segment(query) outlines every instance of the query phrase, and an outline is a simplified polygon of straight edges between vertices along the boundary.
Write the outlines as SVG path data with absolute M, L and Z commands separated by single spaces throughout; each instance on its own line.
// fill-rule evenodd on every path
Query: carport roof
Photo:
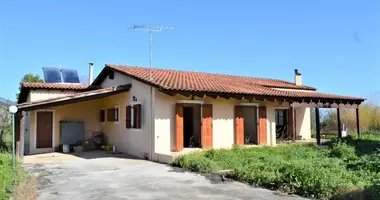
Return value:
M 89 100 L 97 99 L 105 97 L 110 96 L 124 92 L 129 91 L 132 85 L 130 84 L 124 84 L 126 85 L 122 85 L 113 87 L 94 90 L 78 93 L 73 94 L 62 97 L 48 99 L 37 101 L 21 103 L 22 104 L 17 104 L 19 111 L 28 111 L 40 109 L 69 104 L 86 101 Z

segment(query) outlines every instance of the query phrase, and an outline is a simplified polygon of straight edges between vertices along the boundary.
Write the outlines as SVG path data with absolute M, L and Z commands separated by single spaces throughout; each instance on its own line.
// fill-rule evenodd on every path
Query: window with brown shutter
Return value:
M 119 109 L 120 108 L 116 107 L 114 109 L 114 121 L 117 122 L 119 121 Z
M 126 128 L 142 129 L 141 128 L 141 120 L 142 116 L 141 111 L 141 104 L 134 104 L 134 105 L 126 107 Z
M 137 104 L 133 106 L 133 114 L 134 118 L 133 123 L 133 128 L 135 128 L 140 129 L 141 127 L 141 104 Z
M 100 112 L 100 122 L 105 122 L 105 109 L 101 109 Z

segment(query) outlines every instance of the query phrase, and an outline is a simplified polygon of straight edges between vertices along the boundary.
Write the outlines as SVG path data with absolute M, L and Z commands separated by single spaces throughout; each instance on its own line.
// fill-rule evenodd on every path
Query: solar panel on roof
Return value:
M 78 75 L 78 71 L 74 69 L 61 69 L 63 81 L 65 83 L 80 83 L 79 77 Z
M 60 72 L 58 68 L 54 67 L 43 67 L 43 71 L 45 83 L 62 83 L 61 73 Z

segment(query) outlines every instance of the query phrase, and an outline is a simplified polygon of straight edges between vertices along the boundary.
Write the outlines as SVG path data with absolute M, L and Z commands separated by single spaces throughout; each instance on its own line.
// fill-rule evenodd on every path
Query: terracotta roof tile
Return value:
M 57 89 L 76 90 L 84 90 L 88 88 L 88 85 L 84 84 L 79 84 L 61 83 L 41 83 L 27 82 L 23 82 L 22 85 L 24 88 L 39 89 Z
M 218 74 L 183 71 L 164 69 L 152 69 L 152 81 L 149 80 L 149 68 L 135 67 L 119 65 L 112 65 L 108 64 L 106 67 L 128 75 L 139 80 L 146 82 L 163 89 L 169 90 L 195 92 L 212 92 L 219 93 L 242 94 L 283 97 L 310 98 L 332 99 L 365 101 L 363 98 L 345 96 L 315 92 L 315 88 L 307 86 L 298 86 L 293 83 L 276 79 L 270 79 L 247 77 Z M 307 91 L 287 91 L 275 89 L 276 88 L 283 88 L 303 90 L 309 90 Z
M 164 87 L 180 89 L 198 88 L 202 90 L 204 89 L 211 88 L 215 89 L 216 88 L 225 86 L 227 84 L 234 82 L 238 82 L 241 84 L 255 84 L 263 86 L 273 87 L 278 88 L 301 89 L 310 90 L 315 90 L 315 88 L 308 86 L 298 86 L 293 83 L 287 81 L 276 79 L 257 78 L 253 77 L 236 76 L 223 74 L 204 73 L 164 69 L 158 69 L 154 68 L 152 71 L 152 75 L 153 79 L 152 83 L 157 84 Z M 127 74 L 144 79 L 145 81 L 149 81 L 149 68 L 137 67 L 118 65 L 105 65 L 108 67 Z

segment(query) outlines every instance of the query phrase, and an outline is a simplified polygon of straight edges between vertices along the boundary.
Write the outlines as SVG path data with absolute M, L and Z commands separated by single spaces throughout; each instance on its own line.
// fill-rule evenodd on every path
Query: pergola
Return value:
M 178 94 L 186 97 L 190 97 L 191 99 L 209 97 L 215 99 L 217 98 L 243 100 L 248 100 L 249 102 L 256 101 L 269 101 L 282 103 L 284 102 L 288 102 L 290 106 L 290 112 L 292 112 L 291 116 L 293 117 L 292 122 L 292 131 L 291 135 L 293 141 L 297 140 L 296 139 L 295 124 L 295 107 L 307 107 L 315 109 L 316 121 L 316 137 L 318 146 L 321 142 L 321 138 L 320 115 L 319 108 L 333 108 L 337 110 L 338 134 L 338 138 L 342 138 L 342 125 L 341 121 L 340 114 L 341 109 L 356 109 L 356 122 L 357 134 L 360 135 L 360 129 L 359 106 L 365 99 L 361 98 L 341 96 L 337 95 L 333 95 L 315 92 L 286 92 L 282 91 L 278 96 L 274 95 L 260 95 L 228 93 L 204 92 L 197 91 L 193 91 L 163 90 L 158 90 L 168 95 L 173 96 Z

